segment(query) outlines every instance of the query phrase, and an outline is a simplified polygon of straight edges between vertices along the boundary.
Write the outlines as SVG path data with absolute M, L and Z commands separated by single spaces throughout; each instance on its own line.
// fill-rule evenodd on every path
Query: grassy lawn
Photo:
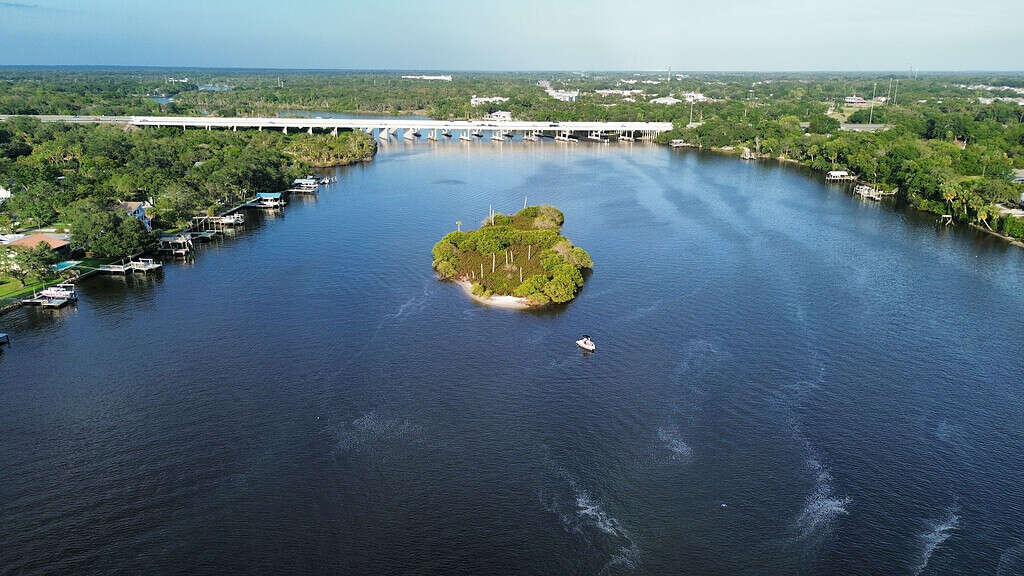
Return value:
M 30 278 L 26 280 L 26 284 L 23 288 L 19 281 L 12 277 L 4 276 L 0 276 L 0 299 L 15 298 L 22 298 L 31 296 L 33 292 L 43 289 L 47 286 L 66 281 L 63 277 L 58 276 L 47 281 Z M 115 259 L 103 258 L 86 258 L 70 269 L 84 273 L 94 269 L 101 265 L 111 263 Z
M 114 261 L 114 259 L 106 258 L 83 258 L 80 263 L 72 268 L 85 272 L 96 268 L 101 265 L 108 264 Z
M 25 288 L 21 286 L 20 282 L 16 279 L 4 276 L 0 278 L 0 299 L 7 298 L 20 298 L 30 296 L 34 290 L 39 290 L 45 287 L 47 283 L 40 280 L 32 279 L 27 279 Z

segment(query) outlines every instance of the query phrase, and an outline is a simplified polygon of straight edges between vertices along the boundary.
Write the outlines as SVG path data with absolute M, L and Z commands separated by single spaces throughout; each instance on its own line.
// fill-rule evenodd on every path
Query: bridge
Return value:
M 465 120 L 449 121 L 439 120 L 335 118 L 230 117 L 194 116 L 96 116 L 41 115 L 33 117 L 45 122 L 92 123 L 202 129 L 210 130 L 218 129 L 235 131 L 239 129 L 279 130 L 285 133 L 303 131 L 310 134 L 317 133 L 360 130 L 386 140 L 401 133 L 403 138 L 413 140 L 424 136 L 435 141 L 440 136 L 469 140 L 489 132 L 495 141 L 515 134 L 522 134 L 525 140 L 534 140 L 540 137 L 553 137 L 558 140 L 576 141 L 582 138 L 598 141 L 607 141 L 609 137 L 625 141 L 654 139 L 658 134 L 672 130 L 673 126 L 671 122 L 550 122 L 506 120 Z M 5 120 L 11 116 L 0 114 L 0 120 Z

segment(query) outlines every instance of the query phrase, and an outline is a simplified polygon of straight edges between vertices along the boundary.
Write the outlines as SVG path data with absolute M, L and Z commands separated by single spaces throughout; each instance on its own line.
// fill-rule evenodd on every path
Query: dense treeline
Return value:
M 1009 182 L 1010 168 L 1024 169 L 1024 106 L 1019 105 L 1024 76 L 1017 74 L 927 74 L 910 76 L 867 73 L 630 73 L 455 73 L 451 82 L 401 78 L 402 72 L 328 72 L 257 70 L 109 71 L 0 69 L 0 113 L 33 113 L 118 114 L 141 113 L 265 116 L 293 113 L 352 112 L 395 114 L 421 113 L 440 119 L 471 119 L 502 108 L 523 119 L 544 120 L 673 121 L 677 129 L 662 139 L 680 138 L 699 147 L 748 147 L 757 154 L 799 162 L 819 170 L 848 169 L 918 207 L 1020 236 L 1024 222 L 1003 216 L 995 203 L 1020 200 L 1020 190 Z M 371 144 L 320 139 L 319 144 L 307 140 L 282 146 L 313 166 L 360 154 Z M 657 95 L 682 97 L 689 92 L 698 92 L 711 100 L 671 105 L 648 102 Z M 562 102 L 549 96 L 539 84 L 581 92 L 577 102 Z M 839 124 L 886 124 L 892 128 L 874 133 L 841 132 Z M 843 107 L 843 98 L 852 95 L 880 97 L 874 107 Z M 470 106 L 472 95 L 508 97 L 507 102 Z M 642 90 L 643 94 L 597 94 L 601 89 Z M 157 105 L 148 95 L 172 95 L 175 101 Z M 241 149 L 254 148 L 246 136 Z M 165 214 L 180 212 L 166 203 Z
M 801 127 L 801 117 L 772 102 L 719 102 L 702 105 L 703 123 L 696 126 L 677 121 L 676 130 L 662 136 L 663 141 L 679 138 L 695 146 L 719 148 L 746 146 L 761 156 L 797 161 L 818 170 L 846 169 L 860 176 L 862 181 L 887 190 L 895 190 L 900 198 L 921 209 L 952 216 L 955 220 L 973 223 L 1020 237 L 1021 221 L 1003 215 L 995 204 L 1020 202 L 1021 188 L 1010 183 L 1011 168 L 1024 166 L 1024 126 L 1019 105 L 1002 102 L 983 104 L 961 100 L 942 103 L 918 103 L 914 106 L 877 107 L 872 111 L 861 108 L 851 113 L 851 120 L 873 116 L 873 122 L 888 122 L 892 127 L 874 133 L 838 131 L 838 121 L 825 119 L 816 111 L 807 128 Z
M 564 303 L 574 298 L 583 284 L 582 270 L 594 266 L 590 256 L 558 232 L 564 220 L 562 212 L 551 206 L 528 206 L 512 216 L 496 214 L 484 221 L 478 230 L 450 232 L 435 245 L 432 252 L 434 268 L 442 278 L 471 282 L 473 294 L 487 297 L 494 294 L 527 298 L 535 304 Z
M 126 201 L 147 201 L 153 204 L 148 213 L 158 228 L 174 228 L 188 223 L 193 215 L 216 211 L 239 203 L 262 191 L 277 191 L 287 188 L 293 178 L 306 174 L 310 167 L 340 164 L 371 158 L 376 149 L 372 138 L 362 132 L 342 132 L 336 136 L 247 131 L 238 132 L 170 129 L 141 129 L 116 126 L 74 125 L 41 122 L 30 118 L 12 118 L 0 124 L 0 183 L 14 194 L 0 209 L 0 223 L 8 222 L 7 227 L 40 225 L 58 221 L 69 223 L 72 215 L 85 211 L 119 212 L 115 204 Z

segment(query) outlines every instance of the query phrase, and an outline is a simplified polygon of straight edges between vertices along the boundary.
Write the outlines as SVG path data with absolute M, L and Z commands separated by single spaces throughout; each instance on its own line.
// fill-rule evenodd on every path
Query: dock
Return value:
M 187 258 L 193 249 L 194 245 L 190 234 L 179 234 L 171 236 L 164 236 L 159 238 L 159 251 L 170 254 L 175 257 Z
M 162 263 L 156 261 L 152 259 L 140 259 L 138 260 L 124 262 L 117 264 L 108 264 L 99 266 L 97 269 L 102 272 L 113 274 L 145 273 L 146 274 L 157 271 L 162 269 Z
M 61 308 L 75 301 L 77 299 L 67 298 L 51 298 L 39 296 L 34 296 L 31 298 L 27 298 L 22 300 L 23 305 L 36 306 L 40 306 L 44 308 L 57 309 Z

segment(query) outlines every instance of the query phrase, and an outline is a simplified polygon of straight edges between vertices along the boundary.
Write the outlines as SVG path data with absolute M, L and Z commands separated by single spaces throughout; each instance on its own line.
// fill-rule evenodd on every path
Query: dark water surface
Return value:
M 79 306 L 57 313 L 25 309 L 0 318 L 13 343 L 0 357 L 0 574 L 1000 574 L 1024 574 L 1024 252 L 992 239 L 935 225 L 934 219 L 860 201 L 796 169 L 643 146 L 489 142 L 391 143 L 372 164 L 339 170 L 341 180 L 312 200 L 294 199 L 281 218 L 268 218 L 150 279 L 100 278 L 84 282 Z M 475 306 L 454 285 L 437 283 L 430 269 L 430 246 L 456 225 L 521 206 L 525 195 L 565 211 L 565 234 L 589 251 L 597 265 L 577 301 L 540 314 Z M 584 331 L 595 337 L 599 351 L 586 357 L 572 343 Z

